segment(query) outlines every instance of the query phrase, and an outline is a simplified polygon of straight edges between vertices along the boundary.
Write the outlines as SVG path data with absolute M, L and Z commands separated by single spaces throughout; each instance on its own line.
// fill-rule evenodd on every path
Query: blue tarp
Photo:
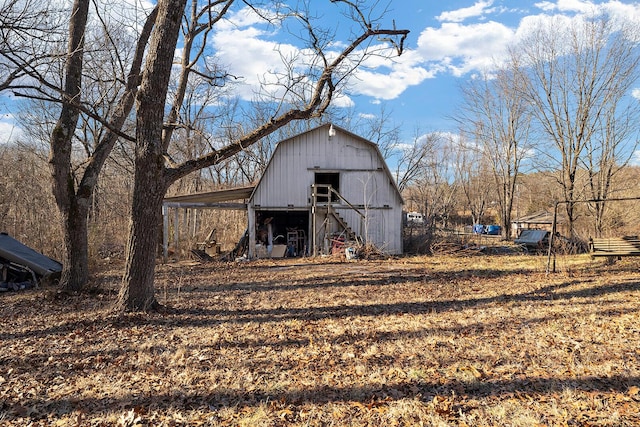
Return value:
M 488 225 L 486 228 L 486 234 L 493 235 L 500 235 L 501 231 L 501 227 L 498 225 Z

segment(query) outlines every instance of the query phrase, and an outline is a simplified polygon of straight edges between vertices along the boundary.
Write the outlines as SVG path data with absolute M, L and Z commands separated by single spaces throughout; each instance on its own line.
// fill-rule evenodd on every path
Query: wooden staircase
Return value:
M 362 238 L 352 229 L 344 218 L 340 215 L 335 206 L 338 200 L 342 202 L 341 206 L 346 206 L 359 214 L 364 220 L 365 216 L 360 210 L 354 206 L 328 184 L 314 184 L 312 187 L 312 216 L 313 220 L 312 229 L 312 239 L 313 255 L 317 256 L 317 226 L 316 219 L 318 215 L 324 216 L 325 234 L 327 229 L 333 224 L 337 225 L 340 230 L 340 236 L 346 241 L 354 241 L 362 243 Z
M 341 234 L 346 240 L 359 241 L 361 240 L 358 234 L 351 228 L 343 217 L 337 212 L 333 206 L 320 206 L 316 208 L 316 212 L 320 214 L 324 214 L 325 218 L 330 218 L 334 223 L 338 225 Z

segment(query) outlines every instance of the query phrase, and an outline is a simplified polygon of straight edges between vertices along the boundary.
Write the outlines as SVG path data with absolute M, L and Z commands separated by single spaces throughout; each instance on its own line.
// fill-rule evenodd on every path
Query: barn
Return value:
M 402 198 L 393 178 L 376 144 L 334 125 L 325 124 L 278 143 L 263 175 L 255 187 L 248 204 L 249 255 L 254 256 L 266 251 L 281 250 L 283 244 L 290 253 L 315 255 L 328 252 L 341 240 L 359 240 L 372 244 L 390 254 L 402 253 Z
M 325 124 L 281 141 L 277 144 L 264 172 L 249 194 L 246 187 L 243 193 L 250 196 L 246 199 L 247 219 L 248 254 L 249 258 L 315 255 L 330 253 L 352 244 L 370 244 L 387 254 L 402 254 L 402 197 L 378 146 L 374 143 L 335 125 Z M 181 202 L 197 198 L 198 206 L 207 207 L 207 195 L 179 196 L 165 199 L 165 206 L 181 207 Z M 212 207 L 220 206 L 221 192 L 211 192 L 210 197 Z

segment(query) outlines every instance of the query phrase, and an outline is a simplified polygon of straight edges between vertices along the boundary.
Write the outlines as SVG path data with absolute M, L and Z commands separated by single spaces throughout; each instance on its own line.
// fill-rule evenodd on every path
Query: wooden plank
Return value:
M 590 243 L 592 256 L 613 256 L 617 257 L 626 256 L 640 256 L 640 239 L 634 236 L 635 237 L 609 238 L 593 238 Z

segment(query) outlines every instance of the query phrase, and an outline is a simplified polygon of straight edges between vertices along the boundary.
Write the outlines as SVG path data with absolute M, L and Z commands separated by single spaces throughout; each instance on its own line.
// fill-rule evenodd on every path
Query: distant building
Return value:
M 554 213 L 546 211 L 540 211 L 529 215 L 521 217 L 512 221 L 512 238 L 518 238 L 523 230 L 544 230 L 551 232 L 552 230 Z M 565 223 L 563 217 L 558 216 L 556 225 L 557 231 L 562 234 Z

